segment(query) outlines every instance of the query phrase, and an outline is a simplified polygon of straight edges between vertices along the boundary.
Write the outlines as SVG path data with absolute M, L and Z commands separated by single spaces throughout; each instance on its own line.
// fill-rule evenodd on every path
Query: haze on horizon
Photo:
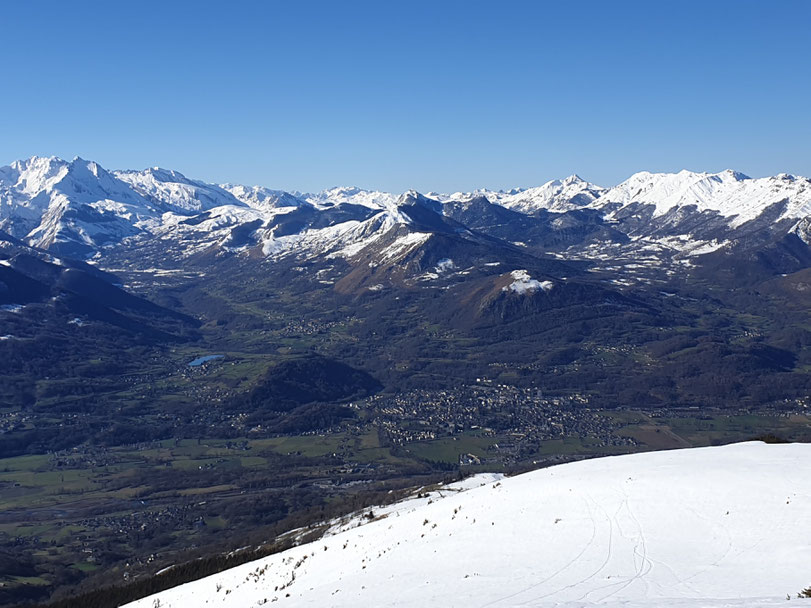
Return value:
M 256 184 L 288 190 L 315 191 L 341 184 L 392 191 L 450 191 L 537 185 L 575 173 L 596 184 L 612 186 L 638 171 L 719 171 L 731 167 L 754 177 L 785 172 L 811 176 L 807 27 L 811 4 L 802 0 L 653 3 L 562 3 L 414 2 L 399 6 L 371 2 L 331 3 L 178 2 L 167 6 L 152 0 L 129 5 L 90 2 L 78 5 L 49 0 L 32 5 L 17 3 L 2 8 L 6 33 L 0 43 L 6 92 L 0 99 L 4 127 L 0 147 L 0 165 L 34 155 L 89 158 L 110 169 L 164 166 L 205 181 Z

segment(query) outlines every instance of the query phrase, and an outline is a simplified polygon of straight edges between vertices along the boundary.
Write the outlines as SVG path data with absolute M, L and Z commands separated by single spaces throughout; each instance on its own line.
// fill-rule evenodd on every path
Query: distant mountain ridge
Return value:
M 392 241 L 393 230 L 416 232 L 446 231 L 449 220 L 456 225 L 450 231 L 469 239 L 475 232 L 540 253 L 562 252 L 568 257 L 589 258 L 589 247 L 598 241 L 638 249 L 638 241 L 692 258 L 723 250 L 752 248 L 751 234 L 758 233 L 757 248 L 782 247 L 780 255 L 794 260 L 789 266 L 804 266 L 802 248 L 811 244 L 811 179 L 784 174 L 754 179 L 730 170 L 714 174 L 683 171 L 676 173 L 637 173 L 615 187 L 603 188 L 574 175 L 529 189 L 424 195 L 414 191 L 398 194 L 341 186 L 313 194 L 293 193 L 256 186 L 210 184 L 167 169 L 108 171 L 92 160 L 34 157 L 0 168 L 0 230 L 31 245 L 75 258 L 102 258 L 115 246 L 164 246 L 167 259 L 177 261 L 206 252 L 220 255 L 244 252 L 260 257 L 297 256 L 353 257 L 374 242 Z M 417 247 L 419 237 L 408 242 Z

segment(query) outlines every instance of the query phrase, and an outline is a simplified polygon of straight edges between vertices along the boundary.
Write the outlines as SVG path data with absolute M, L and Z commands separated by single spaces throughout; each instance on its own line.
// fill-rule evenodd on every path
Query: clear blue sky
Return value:
M 590 2 L 576 1 L 327 1 L 66 2 L 62 1 L 4 2 L 0 11 L 0 165 L 36 154 L 95 159 L 108 168 L 142 168 L 159 164 L 201 179 L 313 191 L 341 183 L 398 191 L 413 187 L 423 191 L 529 186 L 574 173 L 599 184 L 614 185 L 635 171 L 720 170 L 731 167 L 754 176 L 786 172 L 811 176 L 811 0 Z

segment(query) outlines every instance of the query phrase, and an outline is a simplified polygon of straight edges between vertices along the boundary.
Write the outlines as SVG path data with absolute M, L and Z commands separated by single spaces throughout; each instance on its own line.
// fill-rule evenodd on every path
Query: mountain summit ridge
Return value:
M 314 193 L 294 193 L 257 186 L 206 183 L 171 169 L 156 168 L 108 171 L 94 161 L 35 156 L 0 168 L 0 229 L 37 247 L 80 258 L 99 256 L 113 246 L 164 239 L 174 242 L 176 255 L 191 255 L 209 249 L 233 253 L 256 247 L 266 255 L 307 253 L 301 248 L 314 245 L 321 251 L 329 248 L 318 244 L 335 236 L 335 227 L 343 224 L 342 248 L 350 246 L 351 222 L 362 222 L 383 213 L 382 230 L 395 225 L 414 225 L 415 214 L 436 227 L 444 221 L 428 218 L 427 213 L 465 222 L 465 204 L 491 204 L 519 215 L 491 214 L 491 224 L 474 223 L 477 230 L 504 240 L 547 250 L 598 239 L 685 237 L 702 254 L 739 238 L 739 230 L 755 225 L 780 237 L 795 233 L 804 244 L 811 242 L 808 219 L 811 215 L 811 179 L 784 174 L 756 179 L 730 169 L 717 173 L 682 171 L 675 173 L 638 172 L 610 189 L 587 182 L 575 174 L 532 188 L 503 191 L 479 190 L 449 194 L 422 194 L 412 189 L 400 194 L 341 186 Z M 283 248 L 270 243 L 285 236 Z M 672 249 L 676 241 L 666 241 Z

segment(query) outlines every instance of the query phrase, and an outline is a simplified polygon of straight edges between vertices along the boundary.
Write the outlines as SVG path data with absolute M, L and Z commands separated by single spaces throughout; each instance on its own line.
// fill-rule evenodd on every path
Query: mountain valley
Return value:
M 172 170 L 108 171 L 93 161 L 35 157 L 0 168 L 0 488 L 0 560 L 14 556 L 22 566 L 0 586 L 0 603 L 55 600 L 94 588 L 131 584 L 159 569 L 248 544 L 379 501 L 381 494 L 483 471 L 511 473 L 583 458 L 746 440 L 811 440 L 811 180 L 788 175 L 752 179 L 736 172 L 655 174 L 644 172 L 608 189 L 573 176 L 525 190 L 392 194 L 345 186 L 313 194 L 200 182 Z

